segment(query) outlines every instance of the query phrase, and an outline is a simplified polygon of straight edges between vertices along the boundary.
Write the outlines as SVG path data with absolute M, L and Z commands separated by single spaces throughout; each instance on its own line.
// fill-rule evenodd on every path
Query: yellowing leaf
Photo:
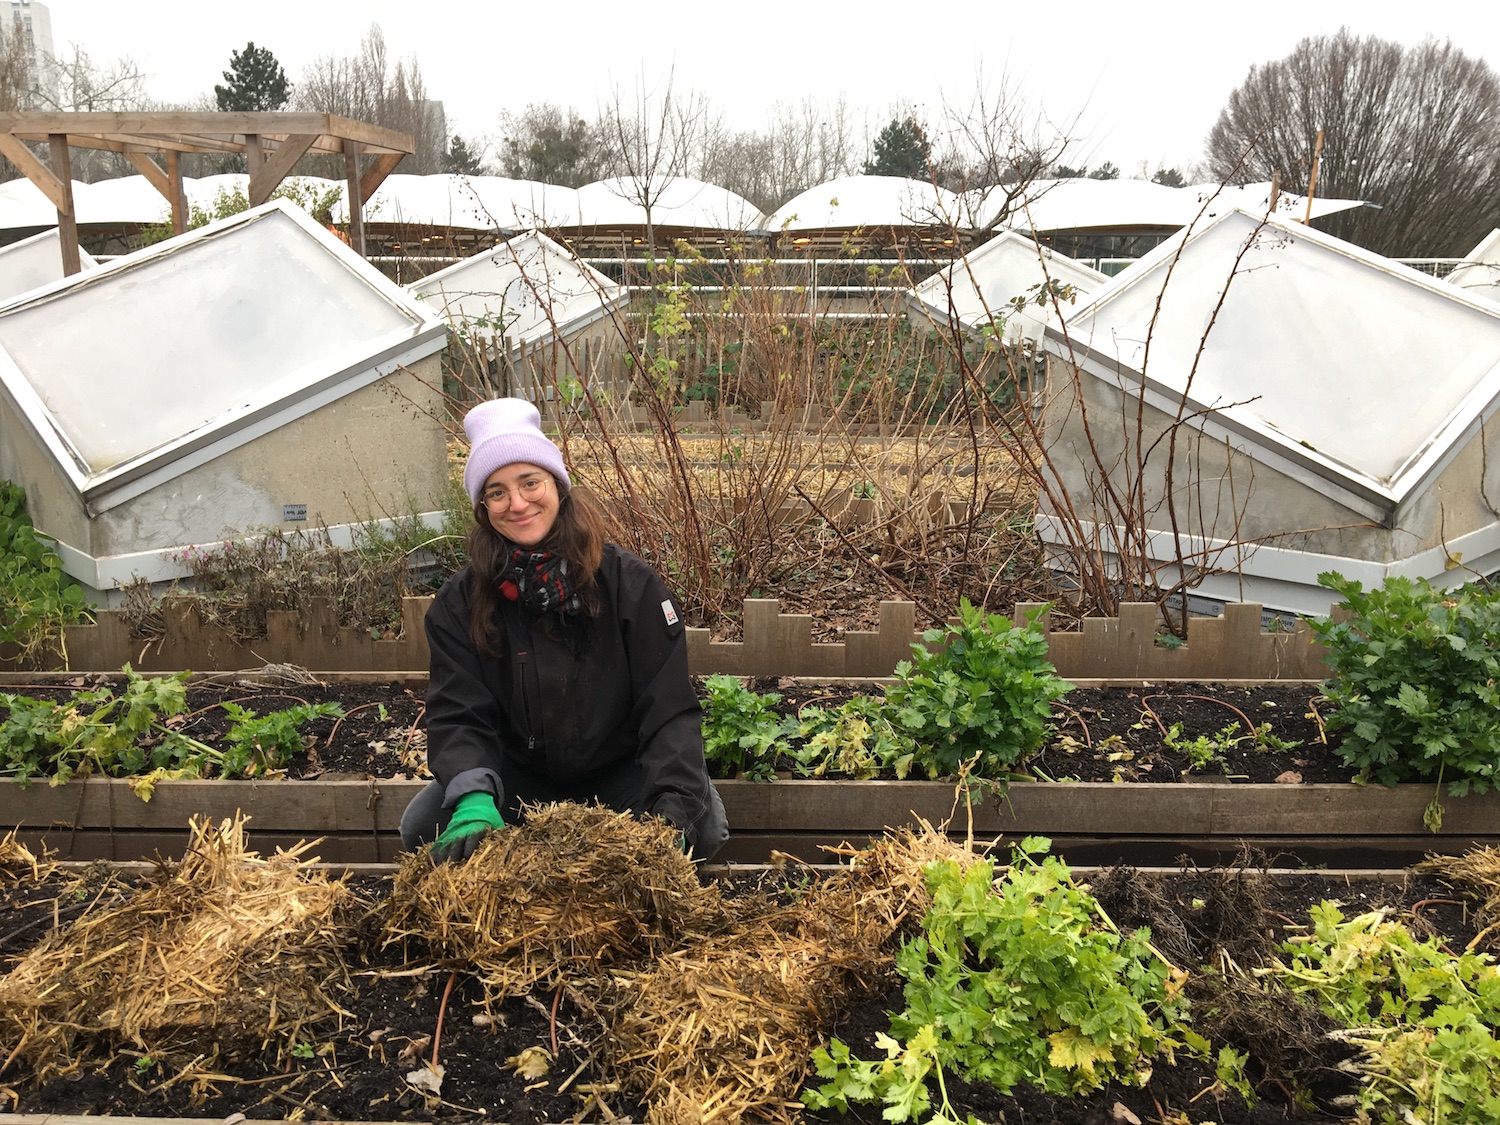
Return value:
M 1111 1061 L 1113 1057 L 1112 1049 L 1106 1045 L 1101 1045 L 1082 1035 L 1075 1029 L 1069 1028 L 1048 1035 L 1049 1051 L 1049 1060 L 1052 1065 L 1068 1069 L 1080 1069 L 1091 1075 L 1095 1072 L 1096 1064 Z
M 506 1065 L 516 1071 L 521 1077 L 530 1081 L 538 1079 L 549 1073 L 552 1061 L 552 1057 L 546 1049 L 539 1046 L 529 1046 L 518 1054 L 507 1058 Z

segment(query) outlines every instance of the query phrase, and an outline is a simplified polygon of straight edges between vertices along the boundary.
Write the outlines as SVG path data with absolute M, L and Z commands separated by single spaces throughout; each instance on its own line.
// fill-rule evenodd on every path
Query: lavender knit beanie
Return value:
M 465 415 L 463 424 L 471 445 L 464 473 L 465 489 L 476 507 L 486 481 L 497 470 L 517 462 L 531 463 L 549 471 L 565 489 L 572 487 L 559 448 L 541 432 L 539 414 L 535 406 L 524 399 L 502 398 L 478 404 Z

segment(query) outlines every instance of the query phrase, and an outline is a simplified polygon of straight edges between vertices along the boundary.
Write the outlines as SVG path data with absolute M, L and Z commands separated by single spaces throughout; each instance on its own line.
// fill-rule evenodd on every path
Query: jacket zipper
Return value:
M 520 698 L 526 730 L 528 751 L 534 751 L 536 743 L 529 696 L 527 670 L 530 660 L 529 651 L 517 651 L 516 655 L 513 688 L 514 693 Z

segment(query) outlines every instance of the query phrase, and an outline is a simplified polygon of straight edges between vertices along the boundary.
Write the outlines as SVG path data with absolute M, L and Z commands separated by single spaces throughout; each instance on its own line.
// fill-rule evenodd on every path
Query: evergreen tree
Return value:
M 916 179 L 929 179 L 931 174 L 931 146 L 925 135 L 925 131 L 913 114 L 904 119 L 894 118 L 877 136 L 873 145 L 873 159 L 865 163 L 863 170 L 866 175 L 898 176 Z
M 462 135 L 454 134 L 450 140 L 448 149 L 444 156 L 444 171 L 454 174 L 474 176 L 484 174 L 480 156 L 472 151 Z
M 1111 162 L 1107 161 L 1095 169 L 1087 173 L 1087 178 L 1098 180 L 1116 180 L 1120 178 L 1120 169 Z
M 222 112 L 253 112 L 278 110 L 287 103 L 291 95 L 291 87 L 281 66 L 267 48 L 257 48 L 253 42 L 248 42 L 243 51 L 231 51 L 230 68 L 223 73 L 226 85 L 215 85 L 214 92 L 218 108 Z

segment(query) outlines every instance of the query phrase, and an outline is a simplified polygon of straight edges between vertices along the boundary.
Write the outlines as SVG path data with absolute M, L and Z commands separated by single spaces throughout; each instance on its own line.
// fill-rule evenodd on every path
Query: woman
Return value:
M 431 661 L 427 700 L 428 764 L 436 779 L 413 799 L 402 817 L 402 840 L 409 850 L 431 841 L 435 860 L 459 860 L 469 857 L 485 832 L 522 819 L 523 805 L 565 800 L 600 803 L 617 811 L 659 815 L 675 825 L 695 859 L 706 860 L 728 839 L 723 807 L 708 777 L 702 744 L 701 711 L 688 671 L 682 612 L 658 575 L 640 558 L 607 541 L 604 517 L 585 495 L 574 491 L 559 449 L 541 432 L 538 410 L 522 399 L 501 399 L 478 404 L 463 419 L 471 447 L 463 478 L 476 518 L 468 537 L 469 565 L 444 583 L 425 618 Z

